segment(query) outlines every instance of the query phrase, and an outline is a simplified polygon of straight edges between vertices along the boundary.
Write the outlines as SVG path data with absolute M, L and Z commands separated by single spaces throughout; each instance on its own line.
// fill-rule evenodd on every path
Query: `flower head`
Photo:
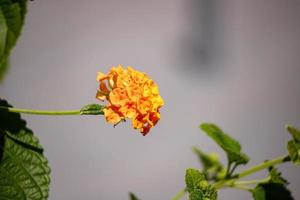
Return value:
M 160 118 L 159 108 L 163 106 L 164 102 L 162 98 L 159 94 L 158 88 L 154 81 L 145 74 L 135 70 L 131 67 L 124 68 L 120 65 L 117 67 L 113 67 L 106 75 L 98 71 L 97 80 L 99 83 L 99 88 L 97 92 L 96 98 L 102 101 L 106 100 L 109 102 L 104 110 L 104 114 L 107 122 L 114 124 L 118 123 L 122 120 L 131 119 L 133 128 L 139 129 L 142 134 L 146 135 L 152 127 L 156 125 Z

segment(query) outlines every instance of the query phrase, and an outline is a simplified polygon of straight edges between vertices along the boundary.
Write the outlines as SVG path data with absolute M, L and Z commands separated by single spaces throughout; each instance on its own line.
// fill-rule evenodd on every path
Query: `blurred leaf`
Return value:
M 46 200 L 48 196 L 50 180 L 49 173 L 50 175 L 50 170 L 47 159 L 43 156 L 43 149 L 39 142 L 38 138 L 34 136 L 32 131 L 26 127 L 26 122 L 22 120 L 19 114 L 10 112 L 0 110 L 0 151 L 1 155 L 0 160 L 0 199 L 11 200 L 23 200 L 27 199 L 38 200 Z M 0 106 L 11 107 L 6 101 L 0 99 Z
M 273 183 L 280 184 L 285 186 L 289 183 L 288 182 L 285 178 L 282 177 L 281 172 L 279 172 L 276 168 L 272 166 L 272 167 L 269 168 L 269 173 L 271 178 L 270 182 Z
M 266 196 L 264 188 L 260 186 L 257 186 L 252 192 L 253 198 L 256 200 L 266 200 L 266 199 L 265 195 Z
M 245 164 L 249 162 L 249 157 L 241 151 L 241 146 L 238 141 L 237 141 L 222 131 L 219 127 L 214 124 L 206 123 L 200 124 L 200 128 L 209 136 L 226 152 L 228 159 L 229 163 L 236 163 L 237 165 L 241 164 Z
M 129 199 L 132 200 L 139 200 L 139 198 L 137 198 L 137 196 L 133 193 L 130 192 L 129 195 Z
M 261 184 L 259 185 L 252 191 L 253 197 L 256 200 L 293 200 L 293 198 L 291 195 L 291 193 L 284 185 L 275 183 L 269 183 L 265 184 Z
M 289 156 L 291 160 L 294 164 L 300 164 L 300 142 L 296 142 L 295 140 L 291 140 L 288 142 L 287 149 L 288 147 Z
M 291 125 L 287 125 L 286 127 L 289 133 L 292 135 L 293 139 L 288 142 L 287 147 L 289 154 L 289 156 L 291 160 L 294 164 L 300 164 L 300 131 L 296 128 Z
M 296 142 L 300 142 L 300 130 L 299 130 L 291 125 L 287 125 L 286 127 L 288 131 L 292 136 L 293 138 Z
M 195 169 L 187 169 L 186 171 L 185 180 L 187 188 L 187 190 L 189 193 L 189 199 L 192 200 L 216 200 L 217 198 L 217 193 L 214 187 L 209 184 L 204 175 L 199 171 Z
M 103 110 L 104 106 L 97 104 L 90 104 L 88 105 L 87 105 L 82 108 L 81 107 L 80 114 L 83 115 L 97 115 L 104 114 Z
M 208 180 L 215 180 L 224 178 L 226 174 L 226 170 L 223 166 L 219 161 L 219 158 L 217 154 L 215 153 L 205 154 L 207 153 L 202 152 L 199 148 L 195 147 L 193 147 L 193 151 L 195 152 L 198 157 L 198 158 L 202 165 L 203 169 L 203 173 Z
M 213 167 L 217 165 L 222 165 L 219 162 L 219 158 L 217 154 L 215 153 L 205 154 L 207 153 L 202 152 L 199 148 L 195 147 L 193 147 L 193 150 L 194 152 L 198 157 L 203 166 L 203 167 L 205 170 Z
M 0 28 L 1 26 L 0 33 L 0 59 L 2 54 L 3 55 L 5 51 L 6 38 L 7 32 L 7 27 L 5 18 L 3 13 L 1 9 L 0 10 Z
M 27 0 L 0 0 L 0 81 L 3 77 L 5 72 L 6 72 L 8 65 L 8 61 L 11 50 L 15 45 L 20 34 L 23 26 L 26 12 L 27 8 Z

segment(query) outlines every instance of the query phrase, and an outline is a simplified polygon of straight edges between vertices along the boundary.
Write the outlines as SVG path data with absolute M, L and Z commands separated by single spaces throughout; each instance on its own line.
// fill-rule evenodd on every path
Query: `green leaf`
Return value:
M 284 186 L 282 184 L 272 183 L 269 183 L 265 184 L 260 184 L 252 191 L 253 197 L 256 200 L 293 200 L 293 197 L 291 196 L 291 192 Z
M 0 199 L 11 200 L 23 200 L 27 199 L 38 200 L 46 200 L 48 196 L 50 180 L 50 170 L 47 159 L 43 154 L 43 149 L 39 142 L 38 138 L 34 136 L 32 131 L 26 127 L 26 122 L 20 118 L 20 115 L 15 113 L 10 113 L 6 111 L 0 111 L 0 154 L 1 152 L 0 161 Z M 0 106 L 11 107 L 5 100 L 0 100 Z
M 288 182 L 285 178 L 282 177 L 281 172 L 279 172 L 276 168 L 272 166 L 272 167 L 269 168 L 269 174 L 271 178 L 270 181 L 272 183 L 280 184 L 285 186 L 289 183 Z
M 0 79 L 3 78 L 4 74 L 7 69 L 8 65 L 8 60 L 11 50 L 15 45 L 20 34 L 23 26 L 26 12 L 27 8 L 27 0 L 1 0 L 0 3 Z
M 229 163 L 236 163 L 237 165 L 242 164 L 247 164 L 249 160 L 249 157 L 241 151 L 241 146 L 238 141 L 237 141 L 222 131 L 219 127 L 214 124 L 206 123 L 200 124 L 200 128 L 210 137 L 226 152 L 228 159 Z
M 215 153 L 205 154 L 207 153 L 202 152 L 199 148 L 195 147 L 193 147 L 193 150 L 198 157 L 198 158 L 202 165 L 203 169 L 203 173 L 208 180 L 216 180 L 224 178 L 226 175 L 226 170 L 223 166 L 219 161 L 219 156 Z
M 268 170 L 269 170 L 270 179 L 267 183 L 259 184 L 253 191 L 252 189 L 253 198 L 256 200 L 271 200 L 275 199 L 277 200 L 277 190 L 280 191 L 281 194 L 278 195 L 279 200 L 287 199 L 291 198 L 290 193 L 287 189 L 286 186 L 288 184 L 287 180 L 282 177 L 281 174 L 275 167 L 271 166 Z M 282 195 L 284 196 L 280 196 L 280 195 Z
M 7 27 L 5 18 L 3 13 L 1 9 L 0 10 L 0 28 L 1 26 L 0 33 L 0 59 L 5 52 L 6 41 L 7 31 Z
M 137 196 L 133 193 L 130 192 L 129 195 L 129 199 L 132 200 L 139 200 L 139 198 L 137 198 Z
M 300 130 L 299 130 L 291 125 L 287 125 L 286 127 L 288 131 L 292 136 L 293 138 L 296 142 L 300 142 Z
M 300 142 L 296 142 L 295 140 L 291 140 L 288 142 L 287 149 L 288 147 L 289 156 L 292 162 L 297 165 L 300 164 Z
M 260 186 L 257 186 L 252 192 L 253 198 L 256 200 L 266 200 L 266 196 L 265 198 L 266 194 L 264 188 Z
M 204 199 L 203 195 L 204 197 L 203 191 L 199 189 L 194 189 L 194 190 L 189 192 L 189 200 L 202 200 Z
M 202 185 L 203 182 L 205 184 L 207 182 L 204 175 L 199 171 L 195 169 L 187 169 L 185 178 L 186 184 L 188 191 L 193 190 L 199 188 L 199 185 Z
M 300 131 L 296 128 L 291 125 L 287 125 L 286 127 L 289 133 L 292 135 L 293 139 L 288 142 L 287 147 L 289 154 L 289 156 L 291 160 L 294 164 L 300 164 Z
M 195 169 L 187 169 L 186 171 L 185 180 L 187 188 L 187 190 L 189 193 L 189 199 L 192 200 L 216 200 L 217 198 L 217 193 L 215 189 L 212 185 L 209 184 L 204 175 L 204 174 L 199 171 Z
M 87 105 L 82 108 L 81 107 L 80 114 L 83 115 L 101 115 L 105 113 L 103 111 L 104 107 L 104 106 L 97 104 L 91 104 Z

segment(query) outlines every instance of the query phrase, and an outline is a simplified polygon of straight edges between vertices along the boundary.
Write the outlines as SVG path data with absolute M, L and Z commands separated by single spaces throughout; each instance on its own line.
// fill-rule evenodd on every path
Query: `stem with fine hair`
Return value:
M 81 110 L 53 110 L 55 111 L 49 110 L 39 110 L 23 109 L 8 107 L 0 106 L 0 111 L 4 111 L 8 112 L 17 113 L 31 114 L 40 115 L 79 115 L 81 114 Z

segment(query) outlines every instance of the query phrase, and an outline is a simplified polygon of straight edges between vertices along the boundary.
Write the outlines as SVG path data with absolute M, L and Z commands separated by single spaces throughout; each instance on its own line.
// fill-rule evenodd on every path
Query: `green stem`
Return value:
M 44 115 L 79 115 L 81 114 L 81 110 L 70 110 L 58 111 L 40 110 L 21 109 L 16 108 L 6 107 L 0 106 L 0 111 L 6 111 L 14 113 L 23 113 L 27 114 Z
M 239 178 L 245 177 L 254 173 L 263 169 L 265 169 L 274 165 L 280 164 L 285 162 L 290 161 L 290 160 L 289 156 L 284 156 L 271 160 L 267 161 L 255 166 L 244 171 L 236 175 Z
M 238 166 L 239 165 L 235 163 L 231 170 L 230 169 L 229 176 L 231 176 L 235 170 Z
M 229 178 L 230 176 L 231 167 L 232 163 L 228 161 L 227 166 L 226 172 L 226 176 L 224 177 Z
M 246 185 L 257 184 L 268 183 L 266 182 L 270 181 L 271 177 L 269 176 L 263 179 L 254 180 L 242 181 L 235 181 L 234 184 L 237 185 Z
M 224 187 L 227 186 L 233 188 L 249 191 L 251 192 L 253 188 L 247 186 L 250 185 L 257 184 L 261 184 L 269 182 L 271 178 L 269 175 L 268 177 L 267 177 L 263 179 L 256 180 L 240 181 L 232 180 L 228 182 L 227 181 L 225 185 L 223 185 Z
M 230 187 L 242 190 L 251 191 L 252 189 L 252 188 L 242 185 L 237 185 L 235 184 L 231 186 Z
M 214 186 L 217 189 L 219 189 L 226 186 L 234 185 L 235 181 L 243 177 L 249 176 L 250 175 L 254 173 L 275 165 L 281 164 L 285 162 L 290 161 L 290 157 L 288 156 L 283 156 L 278 158 L 264 162 L 255 166 L 245 170 L 240 173 L 235 175 L 231 178 L 226 180 L 221 180 L 215 183 Z

